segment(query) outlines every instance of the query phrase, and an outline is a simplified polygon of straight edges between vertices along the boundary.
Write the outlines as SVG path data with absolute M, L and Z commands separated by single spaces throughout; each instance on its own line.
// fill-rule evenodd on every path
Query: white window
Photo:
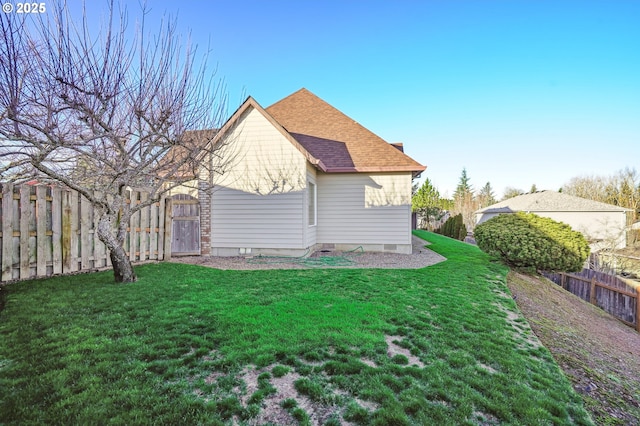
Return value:
M 316 226 L 316 187 L 315 183 L 308 182 L 308 226 Z

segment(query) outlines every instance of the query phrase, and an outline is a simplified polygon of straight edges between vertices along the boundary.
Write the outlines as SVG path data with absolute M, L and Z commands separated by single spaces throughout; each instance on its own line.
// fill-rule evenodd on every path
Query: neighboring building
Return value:
M 213 143 L 228 144 L 224 152 L 231 153 L 234 163 L 224 175 L 216 177 L 213 191 L 210 196 L 200 191 L 201 254 L 220 256 L 268 254 L 303 255 L 321 248 L 348 250 L 361 246 L 368 251 L 411 253 L 411 181 L 426 168 L 402 152 L 402 145 L 391 145 L 304 88 L 265 109 L 250 96 L 219 131 Z M 202 186 L 209 176 L 200 176 Z
M 627 234 L 632 217 L 632 210 L 616 206 L 553 191 L 546 190 L 517 196 L 476 211 L 476 223 L 480 224 L 497 215 L 518 212 L 532 213 L 568 224 L 575 230 L 581 232 L 590 243 L 593 251 L 597 251 L 604 248 L 615 249 L 627 247 Z

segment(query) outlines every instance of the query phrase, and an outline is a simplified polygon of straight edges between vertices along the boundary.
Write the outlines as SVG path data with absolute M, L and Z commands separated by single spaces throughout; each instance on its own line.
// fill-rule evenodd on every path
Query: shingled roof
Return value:
M 418 174 L 427 168 L 384 140 L 309 91 L 303 88 L 270 106 L 265 111 L 291 136 L 297 141 L 304 150 L 323 165 L 326 172 L 381 172 L 406 171 Z
M 580 211 L 586 212 L 607 211 L 628 211 L 629 209 L 562 193 L 554 191 L 546 190 L 522 195 L 511 198 L 479 210 L 475 213 L 497 213 L 521 211 L 528 212 L 559 211 L 569 212 Z

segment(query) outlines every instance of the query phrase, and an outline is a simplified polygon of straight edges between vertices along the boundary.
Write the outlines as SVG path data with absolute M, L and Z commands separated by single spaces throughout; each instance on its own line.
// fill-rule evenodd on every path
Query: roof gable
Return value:
M 270 115 L 258 103 L 255 99 L 250 96 L 243 103 L 232 115 L 223 126 L 217 134 L 215 139 L 211 142 L 214 144 L 219 143 L 222 138 L 236 125 L 240 122 L 241 118 L 251 109 L 254 109 L 264 116 L 281 134 L 301 152 L 310 163 L 322 170 L 326 170 L 326 167 L 322 161 L 311 154 Z
M 327 172 L 407 171 L 420 174 L 426 168 L 358 123 L 304 88 L 266 108 L 266 112 L 290 134 L 306 151 L 325 165 Z
M 562 193 L 554 191 L 547 190 L 522 195 L 511 198 L 492 205 L 479 210 L 475 213 L 498 213 L 510 211 L 542 212 L 543 211 L 563 211 L 567 212 L 580 211 L 628 211 L 629 209 Z

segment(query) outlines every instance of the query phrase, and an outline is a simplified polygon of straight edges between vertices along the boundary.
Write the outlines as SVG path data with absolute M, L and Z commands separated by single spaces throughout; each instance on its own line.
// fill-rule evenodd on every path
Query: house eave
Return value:
M 415 174 L 422 173 L 427 167 L 419 168 L 414 167 L 392 166 L 361 166 L 359 167 L 330 167 L 326 169 L 326 173 L 361 173 L 384 172 L 411 172 Z

